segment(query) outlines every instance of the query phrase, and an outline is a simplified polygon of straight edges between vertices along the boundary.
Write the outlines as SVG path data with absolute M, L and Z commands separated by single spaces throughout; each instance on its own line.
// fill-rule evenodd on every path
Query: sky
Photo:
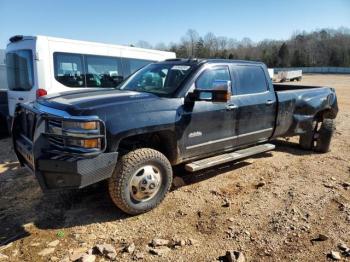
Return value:
M 248 37 L 254 41 L 258 41 L 266 39 L 274 39 L 278 40 L 287 39 L 296 31 L 310 31 L 322 28 L 329 28 L 350 27 L 350 0 L 281 0 L 277 1 L 267 0 L 171 0 L 101 0 L 97 1 L 79 0 L 0 0 L 0 49 L 5 48 L 9 37 L 17 34 L 30 35 L 43 35 L 115 44 L 134 44 L 141 40 L 146 41 L 153 45 L 163 42 L 167 44 L 171 42 L 178 42 L 188 29 L 195 29 L 200 35 L 204 35 L 209 31 L 218 36 L 224 36 L 237 39 Z

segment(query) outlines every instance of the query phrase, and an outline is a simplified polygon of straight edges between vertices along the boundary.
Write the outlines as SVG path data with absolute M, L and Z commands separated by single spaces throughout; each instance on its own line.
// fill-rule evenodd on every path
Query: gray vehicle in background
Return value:
M 7 88 L 6 68 L 5 61 L 5 50 L 0 49 L 0 54 L 0 136 L 6 135 L 7 133 L 8 128 L 7 123 L 8 109 Z

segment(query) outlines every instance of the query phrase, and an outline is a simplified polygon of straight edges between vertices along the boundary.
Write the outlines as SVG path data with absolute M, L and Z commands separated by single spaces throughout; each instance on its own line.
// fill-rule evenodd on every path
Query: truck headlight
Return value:
M 99 138 L 94 138 L 92 139 L 66 139 L 66 145 L 69 146 L 79 147 L 91 149 L 96 148 L 98 149 L 101 148 L 101 139 Z
M 82 122 L 64 121 L 63 124 L 63 128 L 66 129 L 76 129 L 91 130 L 95 130 L 99 129 L 99 122 L 96 121 Z

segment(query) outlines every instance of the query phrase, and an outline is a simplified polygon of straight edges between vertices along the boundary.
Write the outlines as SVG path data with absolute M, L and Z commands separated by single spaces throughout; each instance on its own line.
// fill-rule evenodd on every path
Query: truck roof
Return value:
M 168 63 L 179 64 L 199 65 L 207 63 L 223 63 L 242 64 L 253 64 L 260 65 L 264 63 L 256 61 L 241 60 L 221 59 L 210 59 L 190 58 L 187 59 L 183 58 L 175 58 L 173 59 L 167 59 L 158 63 L 165 63 L 170 64 Z

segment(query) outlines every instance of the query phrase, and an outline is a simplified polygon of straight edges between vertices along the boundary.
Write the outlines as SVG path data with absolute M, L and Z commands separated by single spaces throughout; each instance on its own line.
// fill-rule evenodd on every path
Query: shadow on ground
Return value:
M 306 155 L 310 155 L 315 153 L 314 151 L 310 151 L 301 149 L 298 143 L 290 142 L 292 141 L 282 140 L 274 140 L 272 143 L 276 146 L 275 151 L 287 153 L 294 155 L 301 156 Z
M 5 245 L 16 240 L 26 237 L 30 234 L 25 229 L 27 223 L 33 223 L 39 229 L 60 229 L 118 220 L 130 217 L 114 206 L 108 195 L 107 186 L 105 182 L 79 190 L 57 192 L 46 194 L 42 194 L 38 184 L 32 175 L 26 175 L 26 180 L 22 180 L 20 170 L 14 179 L 10 178 L 9 181 L 0 177 L 0 245 Z M 174 167 L 174 175 L 182 177 L 186 185 L 195 184 L 230 171 L 241 168 L 250 164 L 248 161 L 240 160 L 242 161 L 225 164 L 209 169 L 192 173 L 186 171 L 183 166 Z M 300 150 L 295 143 L 281 141 L 275 141 L 277 151 L 286 152 L 297 155 L 311 154 L 309 152 Z M 272 157 L 272 153 L 266 152 L 250 158 L 261 158 Z M 7 173 L 11 173 L 17 164 L 9 163 L 7 167 L 8 169 Z M 1 183 L 12 183 L 3 187 Z M 180 187 L 172 189 L 173 191 Z

